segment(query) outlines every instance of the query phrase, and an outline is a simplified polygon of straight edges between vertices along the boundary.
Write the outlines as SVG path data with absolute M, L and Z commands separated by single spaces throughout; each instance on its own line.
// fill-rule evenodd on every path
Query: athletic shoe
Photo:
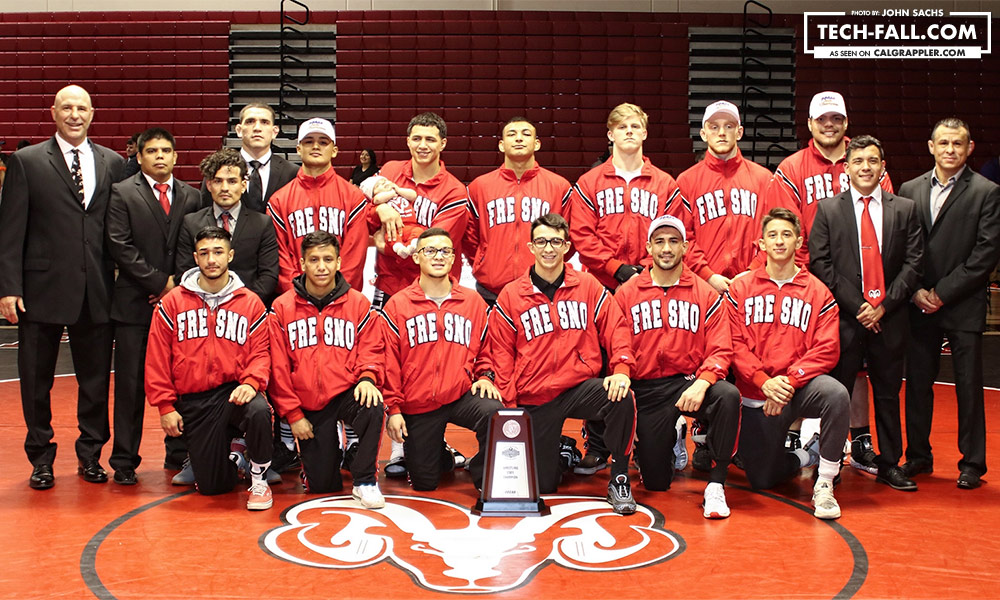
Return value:
M 264 477 L 268 484 L 278 484 L 282 483 L 282 478 L 279 472 L 275 471 L 273 468 L 269 467 L 265 472 Z
M 578 475 L 592 475 L 609 466 L 608 457 L 603 456 L 593 453 L 589 453 L 573 468 L 573 472 Z
M 343 453 L 342 458 L 341 469 L 348 471 L 350 471 L 353 461 L 357 453 L 359 446 L 359 442 L 356 441 L 349 444 Z
M 247 510 L 265 510 L 271 508 L 273 503 L 271 490 L 266 481 L 262 480 L 252 484 L 248 490 L 249 494 L 247 505 Z
M 278 473 L 283 473 L 297 470 L 301 468 L 301 460 L 298 454 L 294 449 L 290 449 L 283 443 L 280 442 L 275 444 L 272 459 L 271 468 Z
M 695 448 L 690 459 L 690 463 L 693 469 L 703 472 L 709 472 L 712 468 L 712 458 L 710 452 L 705 444 L 695 444 Z
M 465 468 L 468 461 L 465 455 L 445 442 L 445 447 L 448 452 L 452 455 L 455 469 L 461 469 Z
M 819 464 L 820 457 L 819 448 L 819 432 L 813 434 L 809 441 L 805 444 L 804 449 L 809 454 L 809 460 L 804 466 L 804 468 L 814 466 Z
M 171 484 L 177 486 L 191 486 L 195 484 L 195 478 L 189 457 L 185 457 L 182 468 L 171 480 Z
M 612 479 L 608 485 L 607 501 L 611 504 L 615 513 L 623 515 L 628 515 L 636 512 L 637 506 L 632 495 L 629 479 L 626 474 L 619 474 Z
M 562 435 L 560 438 L 560 448 L 559 452 L 560 460 L 560 467 L 562 472 L 568 471 L 578 465 L 582 459 L 582 453 L 576 447 L 577 440 L 568 436 Z
M 245 457 L 246 456 L 247 446 L 243 438 L 233 438 L 231 442 L 229 458 L 236 464 L 240 478 L 245 477 L 249 470 L 249 466 Z
M 802 448 L 801 437 L 799 431 L 789 430 L 786 435 L 785 450 L 790 452 Z
M 814 513 L 815 517 L 821 519 L 838 519 L 841 515 L 841 510 L 838 503 L 833 494 L 834 489 L 832 483 L 824 480 L 820 480 L 815 484 L 812 499 L 812 503 L 815 508 Z
M 390 458 L 384 469 L 387 478 L 399 478 L 406 477 L 407 473 L 403 444 L 395 442 L 391 442 L 391 453 Z
M 703 515 L 706 519 L 723 519 L 730 517 L 730 510 L 726 502 L 725 494 L 723 485 L 716 483 L 710 483 L 704 490 Z
M 375 484 L 355 485 L 352 490 L 352 495 L 354 499 L 361 503 L 363 507 L 371 509 L 377 509 L 384 508 L 385 504 L 385 500 L 376 483 Z
M 674 459 L 674 470 L 681 471 L 688 465 L 688 455 L 686 445 L 687 423 L 684 417 L 680 415 L 676 427 L 676 441 L 673 449 Z
M 851 452 L 850 465 L 855 468 L 871 474 L 878 474 L 878 468 L 875 461 L 877 456 L 873 448 L 872 439 L 870 434 L 864 434 L 856 437 L 851 444 Z

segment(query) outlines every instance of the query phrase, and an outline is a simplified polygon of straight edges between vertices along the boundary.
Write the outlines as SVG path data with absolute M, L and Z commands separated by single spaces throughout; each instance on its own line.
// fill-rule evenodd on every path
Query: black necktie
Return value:
M 83 204 L 85 200 L 85 194 L 81 163 L 80 162 L 79 149 L 74 148 L 70 151 L 73 153 L 73 161 L 71 167 L 71 176 L 74 183 L 77 187 L 78 200 Z
M 259 212 L 264 212 L 263 200 L 262 181 L 260 173 L 261 162 L 253 160 L 249 163 L 253 170 L 249 179 L 249 185 L 246 198 L 244 204 Z

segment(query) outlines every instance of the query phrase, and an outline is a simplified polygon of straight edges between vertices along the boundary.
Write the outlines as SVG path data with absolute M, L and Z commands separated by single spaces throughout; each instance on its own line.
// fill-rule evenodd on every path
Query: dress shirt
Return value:
M 84 209 L 89 208 L 96 186 L 96 170 L 93 149 L 88 140 L 75 147 L 56 133 L 55 138 L 66 163 L 68 171 L 72 174 L 72 166 L 74 158 L 72 151 L 75 148 L 79 150 L 80 162 L 84 185 L 84 199 L 83 203 Z

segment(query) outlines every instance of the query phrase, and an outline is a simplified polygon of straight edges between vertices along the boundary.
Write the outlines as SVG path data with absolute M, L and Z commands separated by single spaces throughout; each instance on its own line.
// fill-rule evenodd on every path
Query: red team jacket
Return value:
M 694 375 L 711 383 L 726 377 L 732 357 L 732 340 L 729 318 L 723 299 L 709 284 L 684 267 L 678 283 L 665 289 L 653 284 L 649 268 L 623 284 L 614 295 L 631 330 L 631 337 L 636 363 L 632 377 L 637 380 L 662 378 L 677 375 Z
M 425 228 L 440 227 L 448 231 L 457 252 L 461 252 L 461 242 L 468 218 L 467 193 L 466 187 L 446 170 L 444 162 L 440 162 L 440 172 L 427 181 L 417 185 L 414 181 L 411 160 L 399 161 L 389 161 L 382 166 L 378 174 L 399 186 L 416 190 L 418 195 L 413 204 L 413 221 L 404 220 L 404 225 L 419 225 Z M 411 257 L 404 259 L 390 251 L 384 254 L 377 253 L 375 272 L 377 277 L 375 287 L 389 295 L 393 295 L 414 282 L 419 274 L 419 269 Z M 375 233 L 382 225 L 373 205 L 368 212 L 368 233 Z M 462 260 L 456 260 L 451 274 L 457 279 L 461 276 Z
M 318 177 L 308 176 L 300 169 L 296 178 L 273 194 L 266 208 L 274 223 L 279 250 L 279 293 L 292 289 L 292 279 L 301 274 L 301 238 L 314 231 L 322 230 L 335 235 L 341 243 L 341 272 L 353 288 L 360 290 L 363 284 L 363 270 L 368 248 L 368 232 L 364 223 L 367 200 L 360 190 L 341 177 L 331 168 Z
M 518 180 L 514 172 L 503 166 L 472 181 L 468 188 L 470 216 L 464 239 L 465 255 L 471 259 L 473 275 L 478 283 L 496 294 L 508 283 L 526 272 L 535 260 L 527 246 L 530 236 L 531 223 L 538 217 L 551 212 L 565 215 L 564 208 L 572 188 L 566 179 L 536 164 Z
M 839 310 L 831 292 L 813 275 L 803 269 L 789 282 L 779 288 L 762 266 L 735 280 L 726 295 L 731 319 L 734 354 L 733 364 L 737 377 L 737 385 L 743 397 L 758 400 L 765 399 L 760 387 L 768 378 L 785 374 L 794 388 L 799 389 L 818 375 L 829 373 L 836 365 L 840 356 L 839 325 Z
M 614 290 L 619 284 L 613 275 L 622 264 L 649 265 L 650 261 L 645 245 L 648 227 L 654 218 L 667 214 L 680 218 L 689 232 L 693 230 L 691 208 L 672 176 L 652 165 L 648 157 L 644 157 L 644 163 L 640 175 L 628 183 L 617 174 L 611 159 L 585 173 L 574 186 L 569 205 L 571 242 L 579 253 L 581 262 L 603 285 Z M 684 262 L 699 274 L 705 267 L 704 254 L 693 244 L 693 236 L 689 233 L 690 246 Z
M 490 316 L 489 341 L 496 374 L 496 382 L 506 406 L 542 405 L 552 400 L 564 391 L 601 374 L 602 363 L 601 348 L 607 349 L 610 369 L 615 373 L 630 374 L 635 363 L 629 330 L 619 307 L 609 292 L 591 274 L 578 272 L 567 263 L 563 285 L 557 290 L 553 301 L 534 287 L 528 272 L 504 287 Z
M 363 377 L 370 377 L 378 388 L 383 386 L 382 341 L 376 316 L 370 311 L 370 302 L 357 290 L 348 287 L 344 293 L 320 310 L 296 289 L 287 291 L 274 301 L 269 321 L 272 372 L 269 395 L 279 414 L 292 423 L 304 417 L 303 410 L 320 411 L 335 397 L 352 387 Z
M 765 168 L 744 158 L 737 148 L 736 156 L 728 160 L 721 160 L 707 151 L 703 160 L 682 173 L 676 180 L 683 195 L 690 203 L 694 229 L 694 236 L 707 262 L 705 268 L 696 273 L 705 280 L 715 273 L 731 278 L 747 270 L 758 251 L 757 240 L 761 238 L 760 223 L 767 210 L 765 196 L 772 174 Z
M 209 391 L 228 382 L 246 383 L 258 391 L 265 389 L 269 381 L 270 361 L 268 352 L 267 311 L 260 298 L 240 283 L 214 310 L 196 293 L 181 284 L 170 291 L 159 303 L 152 317 L 145 362 L 145 391 L 148 402 L 159 410 L 160 415 L 172 412 L 179 395 Z
M 451 295 L 439 306 L 427 296 L 416 281 L 390 298 L 383 309 L 381 322 L 385 348 L 385 382 L 383 397 L 389 414 L 420 414 L 430 412 L 457 400 L 470 389 L 473 382 L 492 368 L 485 342 L 487 319 L 487 305 L 477 292 L 460 286 L 453 278 Z
M 796 264 L 808 266 L 808 233 L 815 217 L 818 201 L 836 196 L 850 189 L 849 177 L 846 172 L 846 156 L 835 162 L 831 162 L 816 149 L 814 140 L 810 139 L 806 147 L 784 159 L 777 168 L 768 189 L 767 196 L 768 209 L 776 207 L 789 208 L 799 216 L 802 222 L 803 244 L 796 256 Z M 893 193 L 893 187 L 888 171 L 884 171 L 879 185 L 886 191 Z M 763 265 L 763 257 L 759 257 L 754 266 Z M 846 146 L 851 140 L 845 136 L 843 142 Z

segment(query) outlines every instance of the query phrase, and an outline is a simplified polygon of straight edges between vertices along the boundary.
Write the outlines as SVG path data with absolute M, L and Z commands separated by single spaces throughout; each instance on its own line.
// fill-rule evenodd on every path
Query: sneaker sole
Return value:
M 270 509 L 273 504 L 273 499 L 266 502 L 247 502 L 247 509 L 253 511 Z
M 727 519 L 730 515 L 730 513 L 724 513 L 726 514 L 715 512 L 710 513 L 703 513 L 704 518 L 714 520 Z
M 878 468 L 874 466 L 867 466 L 853 459 L 849 459 L 849 465 L 855 469 L 875 475 L 878 471 Z
M 817 507 L 814 511 L 814 517 L 819 519 L 826 520 L 833 520 L 837 519 L 841 517 L 841 512 L 839 509 L 835 512 L 822 512 Z
M 381 503 L 374 505 L 368 504 L 364 502 L 360 496 L 352 493 L 352 497 L 361 504 L 364 508 L 373 509 L 380 509 L 385 507 L 385 503 L 384 498 Z
M 609 463 L 605 462 L 597 466 L 591 467 L 582 467 L 578 466 L 573 468 L 574 474 L 581 475 L 592 475 L 604 469 L 609 467 Z

